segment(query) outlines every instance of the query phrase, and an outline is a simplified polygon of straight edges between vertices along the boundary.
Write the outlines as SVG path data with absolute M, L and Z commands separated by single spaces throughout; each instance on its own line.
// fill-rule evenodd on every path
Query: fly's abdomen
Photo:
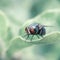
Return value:
M 40 29 L 38 33 L 41 37 L 42 36 L 46 34 L 46 29 L 44 27 Z

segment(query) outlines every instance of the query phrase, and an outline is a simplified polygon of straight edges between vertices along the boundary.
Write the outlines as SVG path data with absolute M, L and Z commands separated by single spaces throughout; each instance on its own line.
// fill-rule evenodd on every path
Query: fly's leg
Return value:
M 40 38 L 39 35 L 36 35 L 38 39 Z
M 43 38 L 43 35 L 40 36 Z
M 27 34 L 27 36 L 26 41 L 29 37 L 29 34 Z
M 31 40 L 32 42 L 32 38 L 33 40 L 34 35 L 32 35 Z
M 28 35 L 26 34 L 22 37 L 26 37 Z

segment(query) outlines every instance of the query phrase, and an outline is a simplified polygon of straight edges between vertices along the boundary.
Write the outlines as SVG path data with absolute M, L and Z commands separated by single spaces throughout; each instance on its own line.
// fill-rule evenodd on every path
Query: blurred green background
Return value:
M 24 21 L 34 17 L 46 10 L 49 9 L 56 9 L 60 8 L 60 0 L 0 0 L 0 9 L 5 12 L 7 16 L 11 19 L 12 22 L 13 20 L 23 22 L 23 19 Z
M 60 0 L 0 0 L 0 60 L 60 60 Z M 33 22 L 42 23 L 40 24 L 51 26 L 56 26 L 52 28 L 53 27 L 50 27 L 46 28 L 46 33 L 47 33 L 44 37 L 44 38 L 37 39 L 39 38 L 35 37 L 34 37 L 32 42 L 29 42 L 31 37 L 30 38 L 26 40 L 26 37 L 24 37 L 25 33 L 26 33 L 24 29 L 26 29 L 24 28 L 32 23 L 35 23 Z

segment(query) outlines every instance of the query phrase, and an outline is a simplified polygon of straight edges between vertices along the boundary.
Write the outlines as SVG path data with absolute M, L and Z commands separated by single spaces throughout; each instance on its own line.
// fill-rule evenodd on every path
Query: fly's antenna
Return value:
M 51 26 L 43 25 L 43 27 L 54 27 L 56 26 Z

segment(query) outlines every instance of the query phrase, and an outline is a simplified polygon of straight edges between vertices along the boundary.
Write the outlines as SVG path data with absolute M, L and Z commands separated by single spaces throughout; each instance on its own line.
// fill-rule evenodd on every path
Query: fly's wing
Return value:
M 42 36 L 46 34 L 46 30 L 43 26 L 40 30 L 39 35 Z
M 51 26 L 43 25 L 43 27 L 54 27 L 56 26 Z
M 39 24 L 39 29 L 42 29 L 44 27 L 54 27 L 56 26 L 51 26 L 43 25 Z
M 39 25 L 38 24 L 39 30 L 44 27 L 44 26 L 40 24 Z

